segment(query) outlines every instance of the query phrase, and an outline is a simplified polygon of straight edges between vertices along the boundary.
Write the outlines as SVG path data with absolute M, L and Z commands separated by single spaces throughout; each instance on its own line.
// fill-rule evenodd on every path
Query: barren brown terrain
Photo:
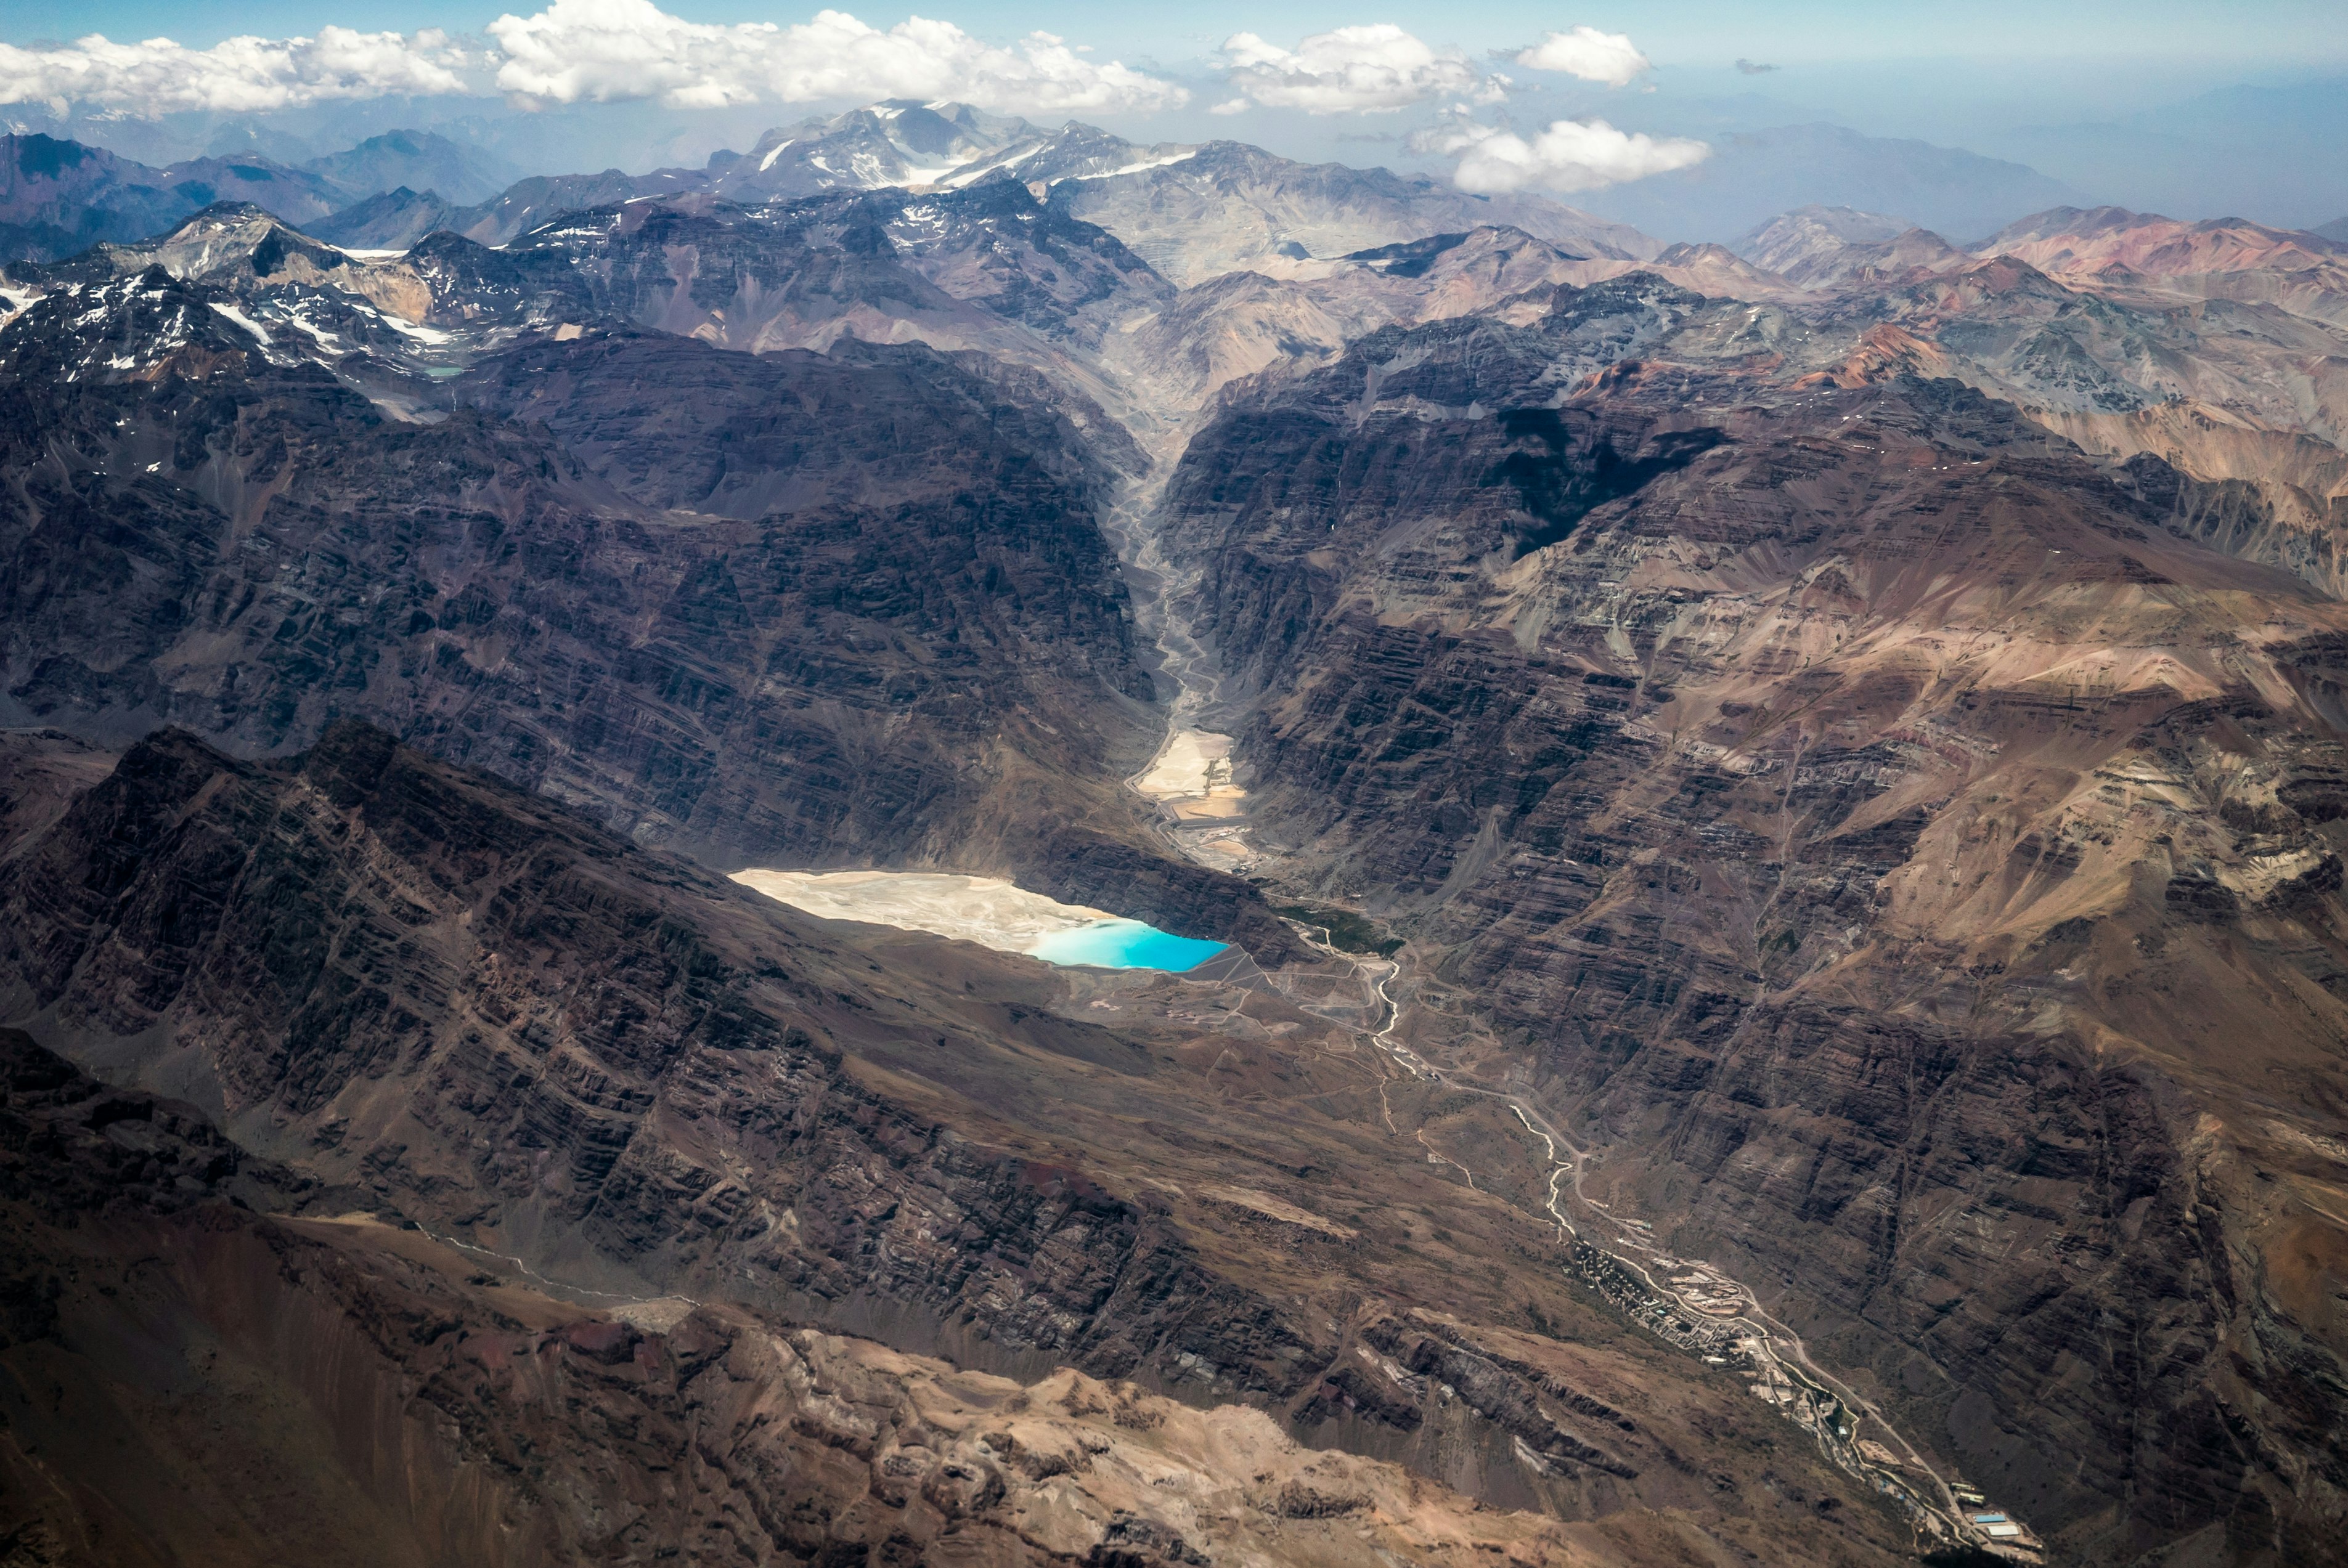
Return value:
M 342 251 L 240 201 L 184 215 L 131 165 L 25 185 L 43 226 L 100 185 L 161 230 L 89 217 L 96 250 L 8 270 L 0 354 L 0 1563 L 808 1563 L 2300 1564 L 2348 1553 L 2348 644 L 2341 245 L 2309 232 L 2058 207 L 1965 244 L 1879 214 L 1811 207 L 1724 245 L 1667 245 L 1540 198 L 1470 199 L 1424 179 L 997 120 L 948 106 L 845 114 L 698 174 L 528 180 L 478 206 L 386 199 L 344 227 L 449 220 L 396 254 Z M 1059 967 L 922 930 L 817 919 L 729 879 L 746 867 L 974 876 L 1230 948 L 1187 973 Z M 967 171 L 915 190 L 834 175 L 849 152 L 901 174 L 934 153 Z

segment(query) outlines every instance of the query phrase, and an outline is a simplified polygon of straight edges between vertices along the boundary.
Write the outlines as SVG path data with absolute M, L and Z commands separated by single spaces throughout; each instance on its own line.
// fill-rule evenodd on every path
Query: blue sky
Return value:
M 104 139 L 121 117 L 268 120 L 317 139 L 375 128 L 376 110 L 428 125 L 459 114 L 541 119 L 529 161 L 696 161 L 716 147 L 747 145 L 759 128 L 880 97 L 956 97 L 1049 124 L 1076 117 L 1144 141 L 1237 137 L 1298 157 L 1505 174 L 1505 159 L 1428 156 L 1430 139 L 1516 136 L 1528 147 L 1563 121 L 1605 121 L 1615 139 L 1537 159 L 1513 143 L 1491 142 L 1522 175 L 1570 196 L 1683 169 L 1690 142 L 1819 122 L 2027 163 L 2089 199 L 2164 203 L 2181 213 L 2235 200 L 2237 169 L 2270 220 L 2323 221 L 2348 179 L 2324 174 L 2348 135 L 2348 34 L 2340 0 L 2276 0 L 2224 8 L 2177 0 L 1680 0 L 1561 6 L 1509 0 L 1365 7 L 1353 3 L 1108 6 L 1062 0 L 926 0 L 919 11 L 852 5 L 853 23 L 724 0 L 536 0 L 515 14 L 459 0 L 243 0 L 233 6 L 172 0 L 11 0 L 0 18 L 0 118 Z M 77 49 L 93 32 L 119 46 L 168 36 L 180 49 Z M 1591 48 L 1535 58 L 1569 34 Z M 1066 40 L 1057 51 L 1026 41 L 1039 30 Z
M 1111 6 L 1075 0 L 926 0 L 919 6 L 844 5 L 864 23 L 886 29 L 916 14 L 953 23 L 981 39 L 1007 45 L 1037 29 L 1060 35 L 1097 60 L 1114 59 L 1210 87 L 1224 41 L 1243 31 L 1289 47 L 1308 35 L 1367 23 L 1394 23 L 1431 45 L 1509 68 L 1497 52 L 1519 50 L 1548 32 L 1584 26 L 1630 37 L 1655 67 L 1641 85 L 1673 97 L 1762 94 L 1795 110 L 1881 133 L 1963 144 L 2019 126 L 2106 120 L 2240 83 L 2294 83 L 2348 76 L 2348 31 L 2340 0 L 2270 0 L 2226 6 L 2177 0 L 1656 0 L 1568 5 L 1513 0 L 1369 6 L 1345 0 L 1271 5 L 1230 3 Z M 365 31 L 438 28 L 486 48 L 485 31 L 507 8 L 492 0 L 242 0 L 234 5 L 175 0 L 13 0 L 0 11 L 0 45 L 63 42 L 98 32 L 118 43 L 162 36 L 200 50 L 237 34 L 285 38 L 335 26 Z M 805 22 L 816 11 L 726 0 L 663 0 L 661 10 L 695 23 Z M 1535 96 L 1559 84 L 1515 70 L 1520 92 Z M 1737 74 L 1737 61 L 1780 67 L 1759 77 Z M 1105 123 L 1142 118 L 1108 112 L 1090 116 Z
M 1102 50 L 1176 62 L 1206 55 L 1235 31 L 1295 37 L 1354 23 L 1395 22 L 1426 38 L 1475 51 L 1529 42 L 1544 31 L 1583 24 L 1630 35 L 1661 64 L 1725 67 L 1738 58 L 1802 64 L 1967 58 L 2029 67 L 2053 60 L 2158 60 L 2225 70 L 2292 68 L 2348 61 L 2348 28 L 2337 0 L 2263 0 L 2254 5 L 2217 5 L 2177 0 L 1974 0 L 1963 5 L 1912 0 L 1673 0 L 1564 6 L 1505 0 L 1395 5 L 1208 4 L 1116 7 L 1063 0 L 932 0 L 907 9 L 842 5 L 869 23 L 886 26 L 911 13 L 951 20 L 972 33 L 1007 40 L 1040 27 Z M 182 0 L 12 0 L 0 25 L 0 39 L 15 44 L 101 33 L 119 41 L 163 35 L 200 48 L 233 34 L 298 35 L 331 23 L 359 29 L 479 31 L 506 7 L 452 0 L 387 0 L 362 5 L 296 0 L 242 0 L 233 5 Z M 663 8 L 696 22 L 799 21 L 816 9 L 677 0 Z

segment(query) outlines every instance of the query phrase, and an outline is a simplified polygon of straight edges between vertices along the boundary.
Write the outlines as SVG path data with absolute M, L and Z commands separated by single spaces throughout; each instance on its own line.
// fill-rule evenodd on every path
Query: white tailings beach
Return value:
M 1087 907 L 1066 905 L 1004 880 L 944 873 L 858 871 L 828 873 L 752 869 L 734 874 L 733 881 L 817 917 L 922 930 L 1062 965 L 1186 970 L 1224 950 L 1223 944 L 1173 936 L 1145 924 Z

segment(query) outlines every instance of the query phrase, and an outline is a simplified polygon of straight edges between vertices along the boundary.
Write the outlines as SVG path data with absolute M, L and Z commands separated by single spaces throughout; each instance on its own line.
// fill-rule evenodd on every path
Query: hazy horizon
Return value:
M 1399 8 L 1362 17 L 1323 7 L 1189 10 L 1179 29 L 1159 16 L 1107 17 L 1058 4 L 964 5 L 934 21 L 616 0 L 559 0 L 522 15 L 432 1 L 359 11 L 270 3 L 241 8 L 232 36 L 213 9 L 165 0 L 67 7 L 45 1 L 15 8 L 0 43 L 0 118 L 155 163 L 231 149 L 298 160 L 397 127 L 439 131 L 532 175 L 699 165 L 718 149 L 746 149 L 763 130 L 897 94 L 953 98 L 1047 126 L 1076 118 L 1141 142 L 1238 139 L 1287 157 L 1463 179 L 1472 144 L 1509 154 L 1504 178 L 1673 240 L 1725 239 L 1763 204 L 1844 203 L 1961 227 L 2064 201 L 2309 228 L 2348 215 L 2348 171 L 2323 152 L 2348 135 L 2348 46 L 2315 5 L 2282 5 L 2214 29 L 2204 14 L 2169 4 L 2046 10 L 2001 3 L 1966 14 L 1980 55 L 1938 55 L 1938 26 L 1915 15 L 1834 3 L 1751 12 L 1717 4 L 1587 7 L 1560 15 L 1517 5 Z M 1560 152 L 1541 133 L 1563 122 L 1608 128 L 1604 148 Z M 1815 126 L 1845 133 L 1825 157 L 1818 139 L 1765 135 Z

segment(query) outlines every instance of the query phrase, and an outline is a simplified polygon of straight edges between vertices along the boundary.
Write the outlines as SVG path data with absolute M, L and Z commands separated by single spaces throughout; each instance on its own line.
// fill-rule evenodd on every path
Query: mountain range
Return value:
M 1712 138 L 1713 155 L 1695 166 L 1601 191 L 1590 199 L 1596 210 L 1621 221 L 1686 240 L 1722 241 L 1794 206 L 1815 203 L 1910 213 L 1918 223 L 1966 239 L 1987 234 L 2019 214 L 2079 200 L 2079 191 L 2028 166 L 1911 139 L 1869 137 L 1844 127 L 1820 123 L 1729 131 Z
M 337 159 L 153 170 L 62 140 L 12 138 L 0 342 L 0 1205 L 19 1245 L 0 1266 L 0 1540 L 31 1562 L 267 1560 L 1274 1563 L 2317 1563 L 2347 1552 L 2348 1039 L 2348 243 L 2316 233 L 2040 200 L 1975 212 L 1869 187 L 1680 244 L 1540 198 L 1483 200 L 1413 178 L 891 101 L 779 132 L 699 169 L 511 181 L 415 138 Z M 1193 972 L 1056 967 L 917 929 L 815 918 L 730 879 L 746 867 L 969 875 L 1229 946 Z M 1181 796 L 1135 788 L 1183 739 L 1229 742 L 1228 775 Z
M 2277 223 L 2316 223 L 2348 208 L 2348 180 L 2325 157 L 2348 127 L 2348 81 L 2319 74 L 2308 77 L 2217 88 L 2178 102 L 2112 118 L 2001 128 L 1985 138 L 1988 149 L 2025 161 L 2107 201 L 2212 213 L 2248 211 Z

